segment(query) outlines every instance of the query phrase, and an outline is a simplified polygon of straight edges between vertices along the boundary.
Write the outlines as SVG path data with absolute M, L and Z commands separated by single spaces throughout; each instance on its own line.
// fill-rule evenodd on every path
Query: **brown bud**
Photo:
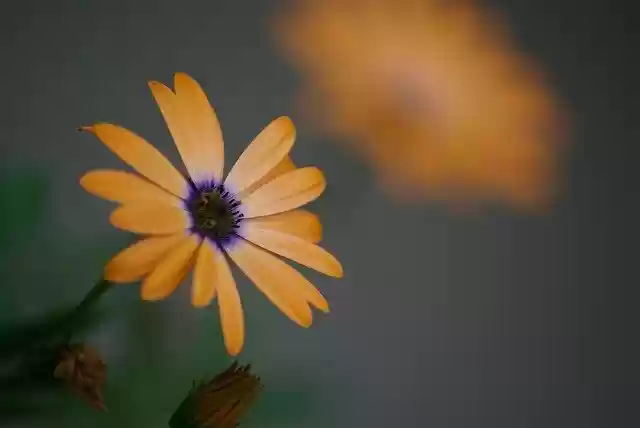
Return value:
M 95 349 L 89 346 L 82 344 L 68 345 L 61 349 L 57 365 L 54 371 L 54 377 L 64 381 L 67 386 L 75 393 L 87 401 L 96 408 L 103 411 L 106 410 L 102 392 L 106 382 L 106 366 Z
M 172 417 L 170 423 L 170 428 L 234 428 L 239 425 L 238 421 L 246 412 L 259 394 L 263 386 L 259 378 L 250 373 L 250 365 L 240 367 L 235 361 L 228 369 L 211 380 L 193 388 L 189 394 Z

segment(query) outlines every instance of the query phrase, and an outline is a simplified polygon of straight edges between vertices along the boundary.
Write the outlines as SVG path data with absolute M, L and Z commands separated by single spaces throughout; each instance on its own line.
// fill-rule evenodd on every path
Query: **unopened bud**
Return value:
M 54 377 L 63 381 L 75 394 L 88 401 L 91 405 L 100 410 L 106 410 L 104 403 L 103 390 L 106 383 L 106 366 L 95 349 L 89 346 L 82 344 L 75 344 L 66 346 L 61 349 L 57 365 L 54 371 Z
M 238 421 L 246 412 L 259 394 L 263 386 L 259 378 L 250 373 L 250 365 L 240 366 L 235 361 L 228 369 L 211 380 L 193 388 L 172 417 L 169 424 L 171 428 L 234 428 L 239 425 Z

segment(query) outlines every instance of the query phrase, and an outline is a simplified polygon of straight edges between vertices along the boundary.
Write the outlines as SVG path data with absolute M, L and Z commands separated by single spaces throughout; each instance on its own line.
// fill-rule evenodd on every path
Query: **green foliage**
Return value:
M 17 249 L 16 246 L 21 246 L 32 238 L 42 224 L 42 219 L 44 218 L 48 192 L 46 177 L 42 174 L 35 171 L 21 171 L 20 173 L 4 174 L 0 176 L 0 264 L 4 261 L 6 256 Z
M 64 395 L 61 384 L 52 377 L 52 365 L 58 349 L 71 336 L 84 336 L 106 320 L 105 312 L 97 308 L 76 313 L 76 306 L 91 287 L 98 271 L 93 269 L 104 264 L 104 260 L 113 250 L 114 244 L 86 242 L 82 243 L 70 242 L 61 236 L 49 236 L 45 232 L 53 229 L 49 223 L 49 188 L 45 175 L 29 170 L 4 173 L 0 178 L 0 274 L 2 278 L 0 295 L 0 426 L 12 421 L 21 422 L 55 413 L 58 409 L 47 405 L 52 396 Z

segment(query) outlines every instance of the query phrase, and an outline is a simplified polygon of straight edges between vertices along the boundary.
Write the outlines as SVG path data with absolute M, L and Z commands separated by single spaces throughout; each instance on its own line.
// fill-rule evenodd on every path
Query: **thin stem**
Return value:
M 101 297 L 110 287 L 110 282 L 100 279 L 89 291 L 78 305 L 69 312 L 57 314 L 50 314 L 40 319 L 35 322 L 17 326 L 7 332 L 2 332 L 2 337 L 0 337 L 0 358 L 5 359 L 9 359 L 24 351 L 31 349 L 38 346 L 43 346 L 47 340 L 54 339 L 56 337 L 64 337 L 63 345 L 67 343 L 71 338 L 75 329 L 79 325 L 78 320 L 85 316 L 89 309 L 98 302 Z
M 93 286 L 75 309 L 74 314 L 79 314 L 85 311 L 92 305 L 99 300 L 102 296 L 110 287 L 111 283 L 106 280 L 102 279 Z
M 71 338 L 73 334 L 74 321 L 75 321 L 85 315 L 92 306 L 99 301 L 103 294 L 104 294 L 110 289 L 111 283 L 104 279 L 100 279 L 89 291 L 78 305 L 63 322 L 63 326 L 66 330 L 65 338 L 65 342 L 68 342 Z
M 65 315 L 52 322 L 38 328 L 20 338 L 0 347 L 7 358 L 14 358 L 22 354 L 20 366 L 16 366 L 18 373 L 0 376 L 0 389 L 15 389 L 19 387 L 29 388 L 39 382 L 51 383 L 52 374 L 55 367 L 54 360 L 61 347 L 68 345 L 81 322 L 88 312 L 112 286 L 108 281 L 101 279 L 91 288 L 79 304 L 72 310 Z

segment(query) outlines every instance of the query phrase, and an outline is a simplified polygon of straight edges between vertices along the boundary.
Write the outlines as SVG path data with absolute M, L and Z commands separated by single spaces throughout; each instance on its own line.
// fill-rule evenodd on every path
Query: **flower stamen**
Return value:
M 212 182 L 195 184 L 193 189 L 186 201 L 186 207 L 192 216 L 193 231 L 204 238 L 208 238 L 220 245 L 226 245 L 234 237 L 244 216 L 240 210 L 240 203 L 233 194 L 226 189 L 223 184 L 216 184 Z

